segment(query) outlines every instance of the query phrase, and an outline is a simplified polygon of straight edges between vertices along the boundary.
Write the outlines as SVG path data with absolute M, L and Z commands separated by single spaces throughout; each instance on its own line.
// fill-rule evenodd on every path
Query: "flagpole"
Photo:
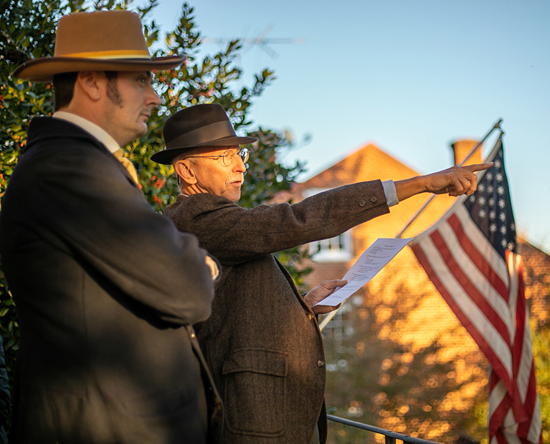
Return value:
M 336 310 L 333 311 L 328 314 L 323 320 L 319 326 L 321 333 L 326 326 L 332 319 L 340 309 L 343 305 L 342 303 L 342 306 Z
M 499 119 L 483 138 L 469 153 L 457 166 L 463 166 L 477 150 L 493 132 L 494 130 L 498 129 L 502 131 L 500 127 L 500 123 L 502 122 L 502 119 Z M 426 208 L 432 201 L 436 195 L 432 194 L 430 197 L 405 226 L 396 236 L 396 238 L 401 238 L 403 234 Z

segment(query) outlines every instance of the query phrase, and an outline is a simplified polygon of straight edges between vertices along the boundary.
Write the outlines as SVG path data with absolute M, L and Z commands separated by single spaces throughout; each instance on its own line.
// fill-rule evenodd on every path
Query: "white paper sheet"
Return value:
M 397 239 L 379 238 L 366 250 L 363 253 L 342 279 L 349 281 L 345 286 L 340 288 L 316 305 L 336 306 L 345 300 L 367 283 L 410 242 L 413 238 L 401 239 Z

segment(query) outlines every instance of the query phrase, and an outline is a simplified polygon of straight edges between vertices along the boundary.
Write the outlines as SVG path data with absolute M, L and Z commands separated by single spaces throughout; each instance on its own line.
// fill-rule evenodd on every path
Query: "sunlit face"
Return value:
M 105 102 L 106 128 L 107 132 L 122 146 L 147 133 L 147 122 L 154 107 L 160 105 L 160 100 L 151 84 L 151 73 L 147 71 L 140 72 L 118 72 L 117 79 L 107 80 L 107 98 Z
M 194 170 L 197 181 L 195 185 L 196 191 L 202 193 L 208 193 L 224 197 L 234 202 L 239 201 L 241 194 L 241 187 L 243 183 L 246 167 L 239 155 L 235 155 L 232 162 L 229 166 L 224 166 L 221 158 L 214 159 L 210 157 L 221 156 L 228 150 L 236 153 L 240 150 L 238 146 L 232 146 L 230 147 L 208 147 L 199 149 L 194 151 L 193 155 L 202 156 L 210 156 L 207 158 L 193 158 L 187 159 L 187 162 L 191 161 L 191 165 Z

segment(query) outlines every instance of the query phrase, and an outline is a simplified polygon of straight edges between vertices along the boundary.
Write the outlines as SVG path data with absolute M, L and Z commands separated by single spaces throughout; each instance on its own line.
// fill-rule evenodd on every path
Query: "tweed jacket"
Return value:
M 153 211 L 125 168 L 104 146 L 88 133 L 71 123 L 56 118 L 35 118 L 31 123 L 26 147 L 12 176 L 3 200 L 0 218 L 0 251 L 3 269 L 16 304 L 20 323 L 20 348 L 18 352 L 12 428 L 13 443 L 129 443 L 205 443 L 205 420 L 199 413 L 201 370 L 197 341 L 191 325 L 209 317 L 215 288 L 205 261 L 206 252 L 200 248 L 196 237 L 178 232 L 171 221 Z
M 217 257 L 223 266 L 221 279 L 216 285 L 216 294 L 210 319 L 195 326 L 201 346 L 223 399 L 226 417 L 223 442 L 231 444 L 310 444 L 318 419 L 322 444 L 326 439 L 326 416 L 324 412 L 325 362 L 322 340 L 315 316 L 299 294 L 289 274 L 272 253 L 313 241 L 336 236 L 356 225 L 389 211 L 381 183 L 377 181 L 347 186 L 316 195 L 294 205 L 284 204 L 243 209 L 226 198 L 208 194 L 197 194 L 186 198 L 179 196 L 177 202 L 166 208 L 165 214 L 173 220 L 179 229 L 196 235 L 201 246 Z

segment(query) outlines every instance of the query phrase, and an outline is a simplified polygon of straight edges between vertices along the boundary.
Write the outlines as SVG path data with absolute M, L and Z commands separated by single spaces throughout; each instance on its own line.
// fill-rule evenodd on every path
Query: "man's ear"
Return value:
M 101 99 L 102 94 L 102 83 L 106 83 L 106 78 L 101 78 L 105 76 L 105 74 L 100 72 L 94 71 L 82 71 L 78 73 L 76 82 L 78 86 L 82 91 L 86 95 L 93 101 L 97 101 Z
M 194 185 L 197 181 L 196 174 L 193 165 L 189 159 L 183 159 L 175 162 L 173 166 L 176 173 L 181 179 L 185 183 L 189 185 Z

